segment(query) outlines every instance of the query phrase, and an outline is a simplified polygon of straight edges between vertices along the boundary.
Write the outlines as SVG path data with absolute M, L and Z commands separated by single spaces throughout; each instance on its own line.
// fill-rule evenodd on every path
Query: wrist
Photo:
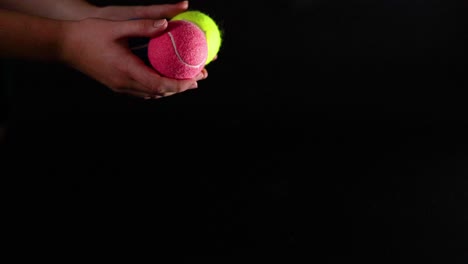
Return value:
M 77 19 L 74 20 L 84 20 L 82 19 L 97 17 L 96 15 L 99 13 L 100 7 L 95 6 L 88 4 L 90 5 L 83 6 L 80 11 L 77 15 Z
M 96 6 L 87 3 L 74 7 L 75 8 L 66 7 L 66 5 L 60 13 L 61 14 L 65 17 L 61 18 L 59 17 L 57 18 L 62 19 L 74 21 L 82 20 L 87 18 L 96 17 L 96 15 L 99 11 L 100 8 Z
M 135 18 L 139 18 L 138 14 L 138 10 L 140 10 L 141 9 L 137 6 L 130 7 L 122 6 L 105 6 L 101 7 L 96 7 L 93 11 L 92 9 L 93 15 L 93 17 L 98 18 L 112 20 L 119 20 L 119 21 L 132 19 Z
M 56 60 L 57 60 L 62 63 L 69 65 L 71 65 L 72 59 L 71 60 L 72 55 L 70 47 L 70 42 L 74 42 L 70 39 L 73 32 L 73 26 L 79 22 L 73 21 L 60 21 L 59 24 L 57 38 L 57 45 Z
M 85 18 L 104 18 L 103 15 L 105 13 L 106 7 L 90 6 L 86 8 L 85 12 L 86 16 Z

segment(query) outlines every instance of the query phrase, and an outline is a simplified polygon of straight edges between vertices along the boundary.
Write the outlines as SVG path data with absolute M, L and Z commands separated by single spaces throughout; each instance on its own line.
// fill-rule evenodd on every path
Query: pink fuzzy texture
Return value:
M 148 45 L 148 59 L 155 70 L 162 75 L 170 78 L 179 79 L 190 79 L 195 77 L 204 68 L 208 53 L 206 36 L 202 30 L 193 23 L 181 20 L 169 21 L 166 31 L 162 34 L 151 39 Z

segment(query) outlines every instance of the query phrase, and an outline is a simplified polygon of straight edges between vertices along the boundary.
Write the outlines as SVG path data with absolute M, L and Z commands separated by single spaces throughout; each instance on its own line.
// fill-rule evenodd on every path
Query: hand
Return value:
M 182 12 L 186 11 L 188 8 L 188 1 L 181 1 L 181 2 L 174 4 L 149 5 L 145 6 L 108 6 L 97 8 L 90 14 L 92 17 L 105 19 L 112 20 L 128 20 L 137 18 L 142 19 L 169 19 Z
M 189 1 L 182 1 L 175 4 L 148 5 L 146 6 L 107 6 L 94 9 L 93 13 L 93 17 L 106 19 L 111 20 L 128 20 L 137 18 L 142 19 L 170 19 L 178 14 L 187 10 L 189 6 Z M 206 79 L 208 77 L 208 73 L 206 69 L 202 70 L 203 75 L 200 80 Z M 213 60 L 217 59 L 216 55 Z
M 61 57 L 63 61 L 100 82 L 114 91 L 144 98 L 160 98 L 198 87 L 197 81 L 208 77 L 205 69 L 196 78 L 188 80 L 175 80 L 161 76 L 132 53 L 128 47 L 127 38 L 132 37 L 153 37 L 165 30 L 167 26 L 167 20 L 153 20 L 147 19 L 127 21 L 114 21 L 92 18 L 84 20 L 64 23 L 63 36 L 61 46 Z

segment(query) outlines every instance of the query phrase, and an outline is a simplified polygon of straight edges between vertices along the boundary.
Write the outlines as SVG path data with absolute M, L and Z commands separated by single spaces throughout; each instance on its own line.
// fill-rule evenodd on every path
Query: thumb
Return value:
M 131 37 L 152 37 L 163 31 L 167 28 L 167 24 L 168 24 L 166 19 L 155 20 L 147 19 L 143 19 L 139 20 L 121 21 L 116 22 L 115 32 L 116 38 Z

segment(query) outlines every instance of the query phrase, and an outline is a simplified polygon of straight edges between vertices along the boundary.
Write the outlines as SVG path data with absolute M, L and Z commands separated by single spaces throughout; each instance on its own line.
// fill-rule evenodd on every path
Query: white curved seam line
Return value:
M 168 34 L 170 38 L 174 49 L 177 57 L 178 57 L 179 61 L 185 65 L 189 67 L 196 68 L 197 68 L 203 65 L 204 63 L 203 61 L 202 63 L 195 65 L 191 65 L 185 62 L 181 57 L 178 51 L 177 47 L 175 43 L 175 41 L 170 31 Z

